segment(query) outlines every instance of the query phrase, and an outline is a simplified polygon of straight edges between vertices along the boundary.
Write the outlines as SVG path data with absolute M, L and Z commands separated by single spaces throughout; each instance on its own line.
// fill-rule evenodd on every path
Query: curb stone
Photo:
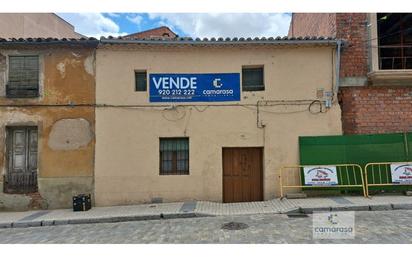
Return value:
M 369 211 L 369 206 L 340 206 L 336 207 L 332 207 L 331 210 L 332 211 Z
M 10 223 L 0 223 L 0 228 L 11 228 L 12 226 L 12 224 Z
M 196 214 L 192 212 L 187 212 L 185 213 L 179 213 L 173 214 L 175 213 L 169 214 L 163 214 L 163 219 L 167 219 L 182 218 L 191 218 L 196 217 Z
M 68 224 L 68 220 L 54 220 L 53 223 L 53 225 L 67 225 Z
M 41 226 L 53 226 L 54 224 L 54 220 L 45 220 L 41 221 Z
M 310 208 L 304 207 L 306 208 L 301 208 L 301 212 L 305 213 L 306 214 L 311 214 L 315 212 L 327 212 L 331 211 L 331 207 L 320 207 Z
M 16 228 L 22 228 L 33 227 L 37 227 L 41 226 L 41 221 L 29 221 L 25 222 L 15 222 L 11 223 L 11 227 Z
M 279 211 L 279 214 L 286 214 L 293 213 L 297 213 L 301 212 L 301 208 L 290 208 L 289 210 L 282 212 L 283 211 Z
M 392 208 L 395 210 L 411 210 L 412 208 L 412 204 L 392 204 Z
M 371 205 L 369 206 L 369 210 L 374 211 L 388 210 L 392 210 L 393 208 L 392 209 L 392 204 L 383 204 L 379 205 Z

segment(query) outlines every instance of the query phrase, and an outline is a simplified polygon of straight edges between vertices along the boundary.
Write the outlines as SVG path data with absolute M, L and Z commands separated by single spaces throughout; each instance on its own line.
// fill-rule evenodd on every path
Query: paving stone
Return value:
M 289 218 L 285 215 L 269 214 L 237 215 L 180 219 L 145 220 L 136 222 L 112 223 L 102 223 L 37 227 L 21 228 L 17 229 L 9 228 L 0 229 L 0 243 L 220 243 L 339 243 L 373 243 L 377 244 L 388 243 L 412 243 L 412 224 L 410 220 L 412 210 L 393 210 L 376 212 L 368 211 L 360 211 L 355 213 L 355 238 L 347 240 L 320 240 L 312 238 L 312 214 L 305 218 Z M 222 230 L 220 226 L 230 222 L 238 222 L 248 224 L 248 229 L 233 231 Z

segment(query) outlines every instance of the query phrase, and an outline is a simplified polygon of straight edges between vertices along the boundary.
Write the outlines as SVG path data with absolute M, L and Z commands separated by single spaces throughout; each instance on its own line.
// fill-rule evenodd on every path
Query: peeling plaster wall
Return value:
M 56 122 L 53 124 L 49 137 L 48 146 L 53 150 L 75 150 L 84 147 L 88 145 L 92 139 L 93 135 L 90 127 L 90 123 L 86 120 L 82 118 L 76 119 L 63 119 Z
M 19 54 L 39 54 L 41 59 L 41 71 L 42 89 L 40 98 L 20 99 L 8 99 L 0 92 L 0 149 L 0 184 L 3 185 L 3 175 L 7 172 L 6 153 L 6 126 L 17 125 L 38 125 L 38 187 L 40 196 L 44 202 L 44 207 L 53 208 L 67 208 L 71 206 L 71 198 L 73 194 L 93 192 L 94 149 L 95 110 L 92 106 L 95 102 L 94 49 L 78 48 L 73 49 L 69 48 L 39 48 L 37 49 L 14 49 L 0 50 L 0 88 L 4 88 L 7 80 L 7 57 L 10 53 Z M 0 198 L 0 210 L 21 210 L 29 208 L 31 196 L 4 194 L 1 187 Z M 4 107 L 11 104 L 24 104 L 43 105 L 35 107 Z M 91 106 L 75 106 L 78 104 L 91 104 Z M 68 105 L 63 107 L 55 105 Z

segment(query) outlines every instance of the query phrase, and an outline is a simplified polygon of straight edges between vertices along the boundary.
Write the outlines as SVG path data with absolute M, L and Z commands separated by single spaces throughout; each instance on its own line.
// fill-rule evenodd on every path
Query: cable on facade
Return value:
M 178 121 L 182 119 L 186 116 L 186 110 L 184 106 L 172 106 L 174 107 L 163 109 L 162 112 L 162 117 L 167 120 L 169 121 L 173 121 L 174 122 Z M 178 109 L 181 107 L 183 107 L 183 114 L 179 117 L 175 119 L 171 119 L 166 117 L 165 113 L 167 112 L 165 111 L 176 111 L 174 112 L 179 113 Z
M 308 109 L 308 110 L 311 114 L 315 114 L 324 113 L 325 111 L 323 109 L 323 105 L 321 101 L 319 100 L 314 100 L 313 102 L 309 104 Z M 315 104 L 319 104 L 319 110 L 318 112 L 314 112 L 313 113 L 312 108 Z

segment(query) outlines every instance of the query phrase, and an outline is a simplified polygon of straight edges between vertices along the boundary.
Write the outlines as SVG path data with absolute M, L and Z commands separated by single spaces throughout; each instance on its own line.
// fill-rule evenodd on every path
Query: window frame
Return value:
M 176 175 L 190 175 L 190 146 L 189 137 L 160 137 L 159 140 L 159 176 Z M 187 154 L 186 152 L 187 159 L 182 160 L 187 161 L 186 168 L 186 170 L 180 171 L 178 170 L 177 165 L 178 161 L 177 152 L 176 150 L 172 151 L 172 167 L 171 171 L 167 171 L 163 170 L 163 159 L 162 144 L 162 140 L 186 140 L 187 142 Z
M 134 91 L 137 92 L 147 92 L 148 86 L 148 81 L 147 74 L 148 76 L 147 70 L 134 70 Z M 145 90 L 138 90 L 137 85 L 137 75 L 140 73 L 144 73 L 145 75 Z
M 373 70 L 385 71 L 398 70 L 406 70 L 411 71 L 412 67 L 408 68 L 407 64 L 401 59 L 406 58 L 412 58 L 412 56 L 408 56 L 405 52 L 404 46 L 407 45 L 404 38 L 405 32 L 402 28 L 403 22 L 400 22 L 401 29 L 399 35 L 399 42 L 392 45 L 385 45 L 380 42 L 383 37 L 380 33 L 380 26 L 379 22 L 380 22 L 379 16 L 387 14 L 389 13 L 376 13 L 372 18 L 372 23 L 376 26 L 373 29 L 374 43 L 377 47 L 376 52 L 376 64 L 375 64 L 377 69 Z M 386 48 L 399 48 L 399 55 L 391 54 L 395 56 L 386 56 L 381 53 Z M 388 59 L 393 58 L 392 63 L 392 68 L 386 68 L 386 65 L 383 64 L 383 58 Z M 401 58 L 400 65 L 403 67 L 398 68 L 394 68 L 395 63 L 394 58 Z M 409 13 L 393 13 L 401 16 L 399 17 L 402 21 L 402 16 Z
M 40 55 L 36 54 L 23 54 L 19 55 L 7 55 L 7 75 L 6 90 L 5 94 L 6 98 L 37 98 L 40 96 L 41 78 L 40 74 L 41 72 L 41 62 Z M 13 82 L 10 82 L 11 72 L 12 72 L 11 65 L 12 58 L 26 58 L 28 57 L 36 57 L 37 61 L 37 82 L 35 86 L 31 85 L 30 86 L 26 85 L 20 88 L 18 87 L 22 85 L 13 85 Z M 25 67 L 25 62 L 24 65 Z M 17 83 L 19 82 L 14 82 Z
M 265 70 L 264 65 L 260 65 L 246 66 L 247 65 L 243 66 L 241 71 L 242 75 L 242 91 L 246 92 L 265 91 Z M 244 74 L 245 70 L 258 70 L 256 69 L 261 69 L 262 71 L 262 85 L 245 85 L 245 78 Z

